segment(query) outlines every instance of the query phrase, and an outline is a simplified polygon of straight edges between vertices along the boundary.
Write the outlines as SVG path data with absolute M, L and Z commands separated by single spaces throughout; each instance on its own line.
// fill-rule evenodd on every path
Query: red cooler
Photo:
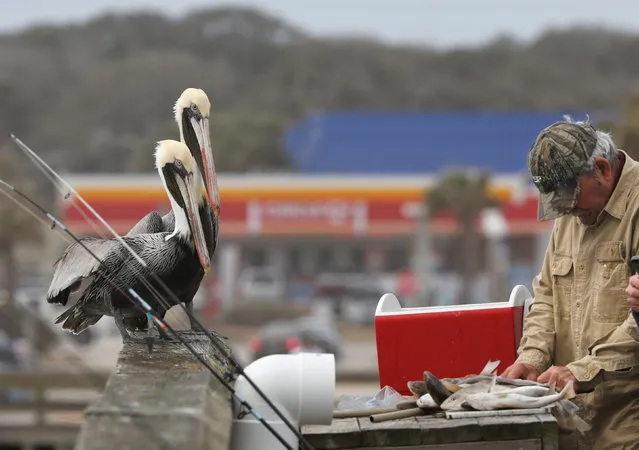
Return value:
M 385 294 L 378 303 L 375 314 L 375 325 L 380 387 L 388 385 L 404 395 L 412 395 L 407 387 L 407 381 L 422 380 L 424 371 L 428 370 L 438 377 L 459 377 L 479 372 L 490 359 L 502 361 L 496 371 L 501 372 L 516 359 L 516 351 L 521 337 L 523 322 L 533 300 L 529 290 L 524 285 L 518 285 L 512 291 L 508 302 L 429 307 L 403 308 L 394 294 Z

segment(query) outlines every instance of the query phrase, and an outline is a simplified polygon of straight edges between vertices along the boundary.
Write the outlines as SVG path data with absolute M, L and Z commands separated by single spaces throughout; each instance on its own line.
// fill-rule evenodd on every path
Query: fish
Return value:
M 563 389 L 558 393 L 553 394 L 554 390 L 554 385 L 548 388 L 548 394 L 540 397 L 532 397 L 518 393 L 514 393 L 509 391 L 503 392 L 483 392 L 475 393 L 466 396 L 464 404 L 476 410 L 513 409 L 528 408 L 539 408 L 550 405 L 564 399 L 571 399 L 576 395 L 574 389 L 572 381 L 569 381 Z
M 441 380 L 440 380 L 442 384 L 449 392 L 453 393 L 457 391 L 463 387 L 458 384 L 451 383 L 442 378 Z
M 495 375 L 477 375 L 467 378 L 447 378 L 440 380 L 443 382 L 460 385 L 465 385 L 474 384 L 478 382 L 491 381 Z M 518 386 L 541 386 L 548 387 L 548 385 L 529 380 L 504 378 L 500 377 L 496 377 L 496 382 L 499 384 L 504 384 Z
M 553 408 L 552 413 L 556 419 L 560 428 L 566 430 L 571 431 L 575 430 L 583 434 L 591 429 L 590 425 L 580 417 L 577 414 L 579 407 L 569 400 L 563 399 L 557 403 L 556 408 Z
M 496 371 L 498 367 L 501 362 L 500 360 L 493 361 L 489 360 L 480 373 L 480 375 L 492 375 Z
M 435 402 L 435 401 L 431 395 L 432 394 L 426 394 L 422 396 L 416 401 L 417 406 L 423 409 L 435 409 L 439 408 L 439 404 Z
M 445 379 L 441 380 L 439 379 L 429 371 L 424 371 L 424 382 L 426 386 L 427 392 L 431 395 L 431 399 L 438 405 L 442 404 L 450 396 L 462 388 L 461 384 L 450 382 Z M 495 373 L 500 363 L 500 360 L 493 361 L 489 360 L 480 373 L 482 375 L 488 376 Z
M 447 398 L 445 401 L 440 404 L 441 409 L 451 411 L 464 409 L 463 405 L 466 401 L 467 397 L 474 394 L 485 393 L 489 392 L 493 381 L 480 381 L 466 386 L 460 389 Z
M 496 384 L 489 392 L 508 392 L 508 393 L 524 395 L 530 397 L 540 397 L 546 395 L 548 392 L 548 388 L 544 386 L 521 386 L 517 387 L 512 385 L 504 385 Z
M 446 399 L 453 394 L 446 388 L 442 382 L 429 371 L 424 371 L 424 381 L 427 389 L 432 398 L 437 405 L 441 405 Z
M 428 390 L 424 381 L 420 380 L 421 381 L 409 381 L 407 382 L 407 386 L 409 390 L 414 396 L 419 398 L 420 397 L 426 394 L 428 394 Z

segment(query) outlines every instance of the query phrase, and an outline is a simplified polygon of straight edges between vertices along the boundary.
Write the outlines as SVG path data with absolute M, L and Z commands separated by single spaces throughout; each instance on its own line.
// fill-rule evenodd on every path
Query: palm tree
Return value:
M 472 283 L 479 268 L 481 235 L 476 225 L 479 214 L 485 208 L 498 205 L 497 201 L 488 195 L 487 191 L 490 181 L 490 175 L 485 172 L 479 172 L 467 170 L 453 169 L 442 176 L 439 182 L 425 197 L 432 217 L 442 211 L 453 211 L 461 227 L 458 240 L 461 244 L 463 252 L 460 256 L 462 260 L 462 289 L 457 304 L 469 302 Z
M 618 123 L 612 127 L 614 132 L 613 137 L 618 145 L 622 148 L 635 160 L 639 159 L 639 89 L 631 93 L 622 104 L 620 117 Z

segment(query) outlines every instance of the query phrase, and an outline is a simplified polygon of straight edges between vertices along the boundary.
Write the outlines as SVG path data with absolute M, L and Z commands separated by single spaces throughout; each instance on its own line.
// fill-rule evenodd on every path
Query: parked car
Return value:
M 340 353 L 340 344 L 339 333 L 331 322 L 320 320 L 315 317 L 304 317 L 300 319 L 275 321 L 262 327 L 257 334 L 250 339 L 248 344 L 251 361 L 272 354 L 284 354 L 308 351 L 322 353 L 333 353 L 338 360 Z
M 283 299 L 286 293 L 286 281 L 280 270 L 274 267 L 249 267 L 243 270 L 237 280 L 238 292 L 241 297 L 248 299 L 275 299 L 279 300 Z

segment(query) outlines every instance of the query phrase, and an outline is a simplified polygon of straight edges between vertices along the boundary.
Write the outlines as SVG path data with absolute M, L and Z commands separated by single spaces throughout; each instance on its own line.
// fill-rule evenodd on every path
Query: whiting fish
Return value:
M 468 396 L 481 393 L 486 393 L 490 390 L 492 383 L 488 381 L 479 381 L 462 388 L 448 397 L 445 401 L 440 404 L 441 409 L 452 411 L 465 409 L 463 406 Z
M 426 394 L 417 399 L 416 403 L 418 407 L 425 409 L 435 409 L 439 408 L 439 404 L 437 404 L 430 394 Z
M 576 395 L 574 389 L 572 380 L 559 393 L 546 395 L 539 397 L 533 397 L 510 391 L 502 392 L 484 392 L 476 393 L 466 396 L 465 400 L 465 404 L 476 410 L 513 409 L 528 408 L 539 408 L 550 405 L 560 400 L 567 400 L 572 398 Z M 550 393 L 554 391 L 554 387 L 549 387 L 546 391 Z
M 425 382 L 420 380 L 421 381 L 409 381 L 407 382 L 407 386 L 410 392 L 416 397 L 421 397 L 424 395 L 428 394 L 428 390 Z

